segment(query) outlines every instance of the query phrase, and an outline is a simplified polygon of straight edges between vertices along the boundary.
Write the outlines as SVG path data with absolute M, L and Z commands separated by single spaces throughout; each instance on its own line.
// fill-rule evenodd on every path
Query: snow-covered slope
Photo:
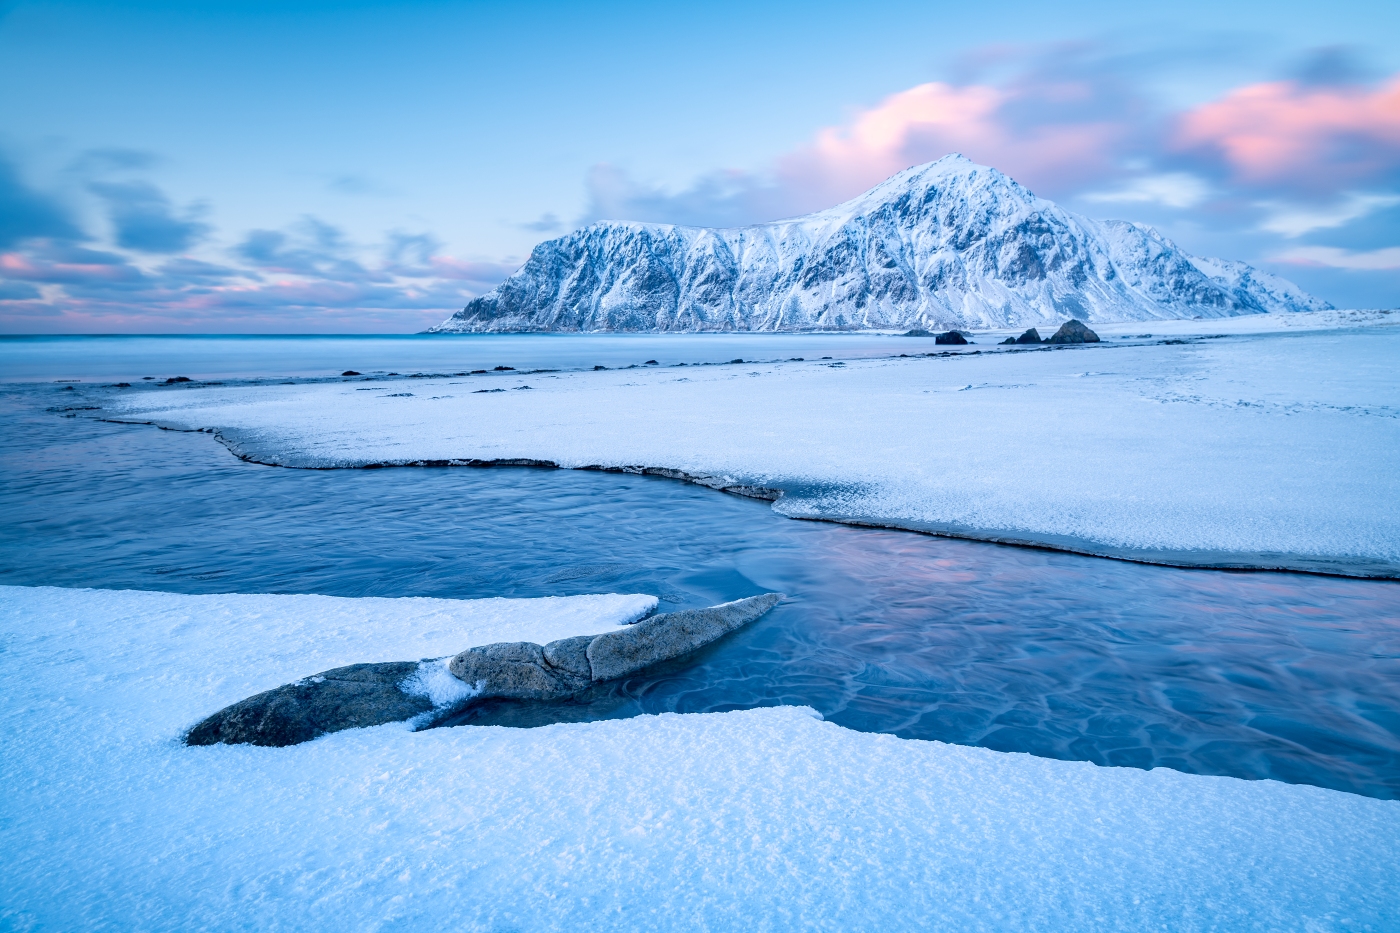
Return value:
M 1098 322 L 1317 310 L 1331 307 L 1286 281 L 1241 263 L 1192 257 L 1151 228 L 1121 221 L 1093 221 L 1039 197 L 997 170 L 954 155 L 899 173 L 863 195 L 831 209 L 791 220 L 734 229 L 603 222 L 538 245 L 525 265 L 493 291 L 477 299 L 430 332 L 571 331 L 768 331 L 897 327 L 977 327 L 1049 325 L 1072 317 Z

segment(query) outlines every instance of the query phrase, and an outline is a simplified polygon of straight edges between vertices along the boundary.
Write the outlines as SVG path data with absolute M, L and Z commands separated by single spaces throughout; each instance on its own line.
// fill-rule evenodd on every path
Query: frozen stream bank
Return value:
M 1069 759 L 1308 783 L 1380 797 L 1400 797 L 1400 585 L 1284 574 L 1231 574 L 1167 569 L 899 533 L 790 521 L 758 503 L 660 479 L 569 471 L 481 470 L 297 471 L 242 464 L 209 437 L 64 418 L 42 410 L 78 393 L 49 385 L 10 392 L 3 400 L 8 443 L 0 453 L 0 583 L 127 588 L 194 593 L 318 593 L 341 596 L 554 596 L 612 591 L 653 594 L 668 608 L 708 605 L 773 589 L 791 597 L 769 616 L 677 669 L 622 681 L 568 711 L 576 718 L 622 717 L 666 711 L 699 712 L 779 704 L 805 704 L 845 727 Z

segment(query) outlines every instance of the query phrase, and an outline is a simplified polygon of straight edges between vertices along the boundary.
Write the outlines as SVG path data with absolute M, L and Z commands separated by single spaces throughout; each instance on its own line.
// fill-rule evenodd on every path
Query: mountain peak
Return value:
M 1239 263 L 1192 257 L 1152 229 L 1123 221 L 1092 221 L 1038 197 L 1002 172 L 953 153 L 933 162 L 910 167 L 841 205 L 806 216 L 743 228 L 706 228 L 638 223 L 600 223 L 538 245 L 525 265 L 493 291 L 474 300 L 432 332 L 533 331 L 776 331 L 1055 325 L 1069 318 L 1100 321 L 1222 316 L 1331 307 L 1285 281 Z

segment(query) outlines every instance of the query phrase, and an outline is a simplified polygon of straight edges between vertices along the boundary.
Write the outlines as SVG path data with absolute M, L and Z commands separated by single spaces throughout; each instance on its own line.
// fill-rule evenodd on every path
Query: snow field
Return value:
M 336 599 L 312 596 L 219 596 L 0 587 L 0 776 L 0 924 L 9 929 L 460 930 L 1047 930 L 1383 930 L 1400 914 L 1400 804 L 1300 786 L 1111 768 L 849 732 L 794 707 L 522 729 L 462 728 L 412 733 L 400 724 L 343 732 L 287 749 L 180 746 L 180 730 L 220 706 L 253 691 L 337 664 L 439 654 L 470 642 L 602 631 L 648 608 L 650 597 L 604 596 L 543 600 Z
M 1215 562 L 1225 555 L 1251 565 L 1274 566 L 1333 561 L 1369 572 L 1400 573 L 1400 335 L 1400 329 L 1388 328 L 1246 335 L 1179 345 L 1092 346 L 1065 350 L 938 358 L 758 364 L 399 381 L 373 386 L 361 382 L 207 388 L 122 395 L 110 401 L 110 416 L 219 431 L 238 448 L 265 462 L 325 466 L 477 458 L 532 458 L 567 465 L 656 466 L 785 488 L 790 494 L 776 505 L 785 514 L 853 518 L 1042 541 L 1068 546 Z

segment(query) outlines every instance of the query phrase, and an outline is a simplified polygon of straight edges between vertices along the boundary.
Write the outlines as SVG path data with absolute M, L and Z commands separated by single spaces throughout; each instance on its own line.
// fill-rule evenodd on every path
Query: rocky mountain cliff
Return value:
M 1285 280 L 1238 262 L 1192 257 L 1149 227 L 1121 221 L 1092 221 L 1037 196 L 999 171 L 954 155 L 906 170 L 849 202 L 805 217 L 733 229 L 616 222 L 600 222 L 537 246 L 521 270 L 429 332 L 619 331 L 687 332 L 840 330 L 925 327 L 929 329 L 1048 325 L 1072 318 L 1100 322 L 1327 309 L 1331 307 Z

